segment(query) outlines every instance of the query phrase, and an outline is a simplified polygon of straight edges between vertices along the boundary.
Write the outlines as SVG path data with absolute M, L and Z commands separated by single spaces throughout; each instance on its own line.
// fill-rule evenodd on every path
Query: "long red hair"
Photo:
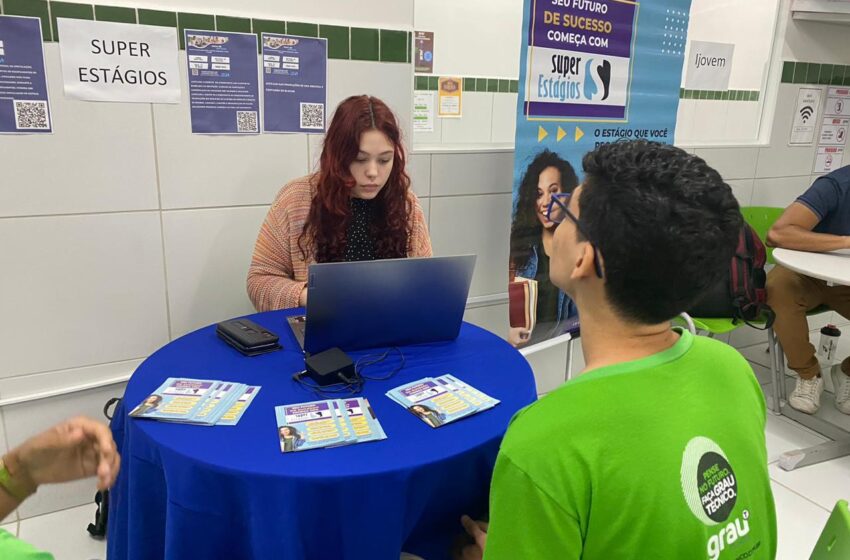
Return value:
M 347 241 L 346 236 L 351 219 L 350 194 L 356 183 L 350 172 L 350 165 L 358 155 L 361 136 L 364 132 L 375 129 L 385 134 L 394 147 L 393 166 L 387 181 L 375 199 L 377 206 L 371 228 L 377 258 L 401 258 L 407 256 L 410 234 L 409 216 L 413 210 L 409 197 L 410 179 L 405 170 L 406 157 L 401 141 L 401 133 L 394 115 L 387 105 L 378 98 L 364 95 L 349 97 L 338 106 L 325 137 L 320 162 L 317 193 L 313 199 L 304 228 L 297 243 L 306 259 L 311 248 L 317 262 L 334 262 L 343 260 Z

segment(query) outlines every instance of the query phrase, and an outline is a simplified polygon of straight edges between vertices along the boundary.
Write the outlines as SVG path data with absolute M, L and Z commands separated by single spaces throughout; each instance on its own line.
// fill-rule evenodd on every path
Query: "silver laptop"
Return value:
M 305 316 L 291 316 L 287 319 L 296 339 L 306 353 L 311 354 L 337 347 L 345 351 L 452 340 L 459 334 L 476 258 L 473 254 L 462 256 L 394 259 L 352 262 L 313 264 L 308 269 L 308 301 Z

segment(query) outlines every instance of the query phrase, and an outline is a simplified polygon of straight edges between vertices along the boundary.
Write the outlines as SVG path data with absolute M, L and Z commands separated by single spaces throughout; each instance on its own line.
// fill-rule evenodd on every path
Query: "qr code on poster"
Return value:
M 256 111 L 237 111 L 237 132 L 258 132 L 258 116 Z
M 309 129 L 324 130 L 324 104 L 318 103 L 300 103 L 300 128 L 305 129 Z
M 16 128 L 20 130 L 30 129 L 31 130 L 49 130 L 50 128 L 48 117 L 47 101 L 28 101 L 14 100 L 14 108 Z

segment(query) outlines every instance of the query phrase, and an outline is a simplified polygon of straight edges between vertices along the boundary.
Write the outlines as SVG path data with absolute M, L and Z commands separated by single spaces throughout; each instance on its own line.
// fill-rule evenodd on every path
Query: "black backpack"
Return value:
M 730 262 L 728 275 L 708 290 L 688 312 L 692 317 L 705 318 L 731 318 L 736 322 L 741 321 L 757 329 L 765 330 L 773 325 L 775 314 L 767 304 L 765 262 L 766 264 L 766 249 L 756 232 L 745 222 L 740 232 L 736 251 Z M 764 322 L 764 326 L 753 325 L 752 321 Z
M 99 490 L 96 494 L 94 500 L 98 507 L 95 513 L 95 522 L 88 524 L 87 530 L 93 538 L 102 539 L 106 537 L 109 509 L 109 490 Z M 103 412 L 105 416 L 110 422 L 111 426 L 115 408 L 110 413 L 110 408 L 119 406 L 121 399 L 116 397 L 109 399 L 104 407 Z

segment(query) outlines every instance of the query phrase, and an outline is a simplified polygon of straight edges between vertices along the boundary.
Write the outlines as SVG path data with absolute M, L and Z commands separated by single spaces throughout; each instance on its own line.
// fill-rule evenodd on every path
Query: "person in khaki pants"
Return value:
M 824 385 L 814 347 L 809 341 L 809 329 L 805 313 L 821 305 L 827 305 L 846 318 L 850 318 L 850 286 L 829 286 L 825 281 L 805 276 L 778 265 L 769 272 L 767 279 L 767 293 L 768 303 L 776 313 L 774 329 L 783 347 L 789 365 L 799 376 L 789 400 L 789 405 L 802 412 L 813 414 L 818 410 Z M 768 232 L 767 243 L 771 246 L 803 251 L 826 252 L 850 248 L 850 166 L 846 166 L 816 180 L 809 189 L 788 207 Z M 832 371 L 835 388 L 835 405 L 843 414 L 850 414 L 850 356 Z

